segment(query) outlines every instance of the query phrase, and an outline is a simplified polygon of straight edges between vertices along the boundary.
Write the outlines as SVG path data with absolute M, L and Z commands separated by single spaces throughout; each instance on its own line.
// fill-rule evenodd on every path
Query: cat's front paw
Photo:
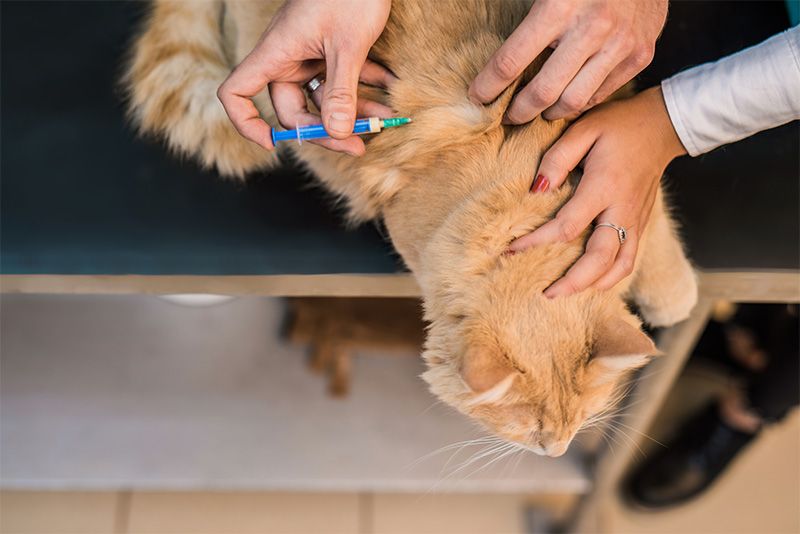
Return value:
M 666 291 L 658 295 L 651 295 L 646 299 L 636 299 L 641 315 L 648 324 L 655 327 L 671 326 L 688 318 L 698 299 L 698 291 L 697 278 L 695 272 L 689 268 L 681 278 L 672 286 L 671 291 Z

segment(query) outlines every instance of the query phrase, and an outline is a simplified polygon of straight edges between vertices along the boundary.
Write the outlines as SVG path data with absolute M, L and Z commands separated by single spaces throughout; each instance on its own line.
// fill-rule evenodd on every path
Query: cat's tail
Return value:
M 215 167 L 221 174 L 240 177 L 251 171 L 268 167 L 275 163 L 276 156 L 237 134 L 216 96 L 217 89 L 232 69 L 224 49 L 222 29 L 223 5 L 220 0 L 194 0 L 190 2 L 159 0 L 154 3 L 143 32 L 135 42 L 122 82 L 127 93 L 129 116 L 140 132 L 162 137 L 174 152 L 195 158 L 206 167 Z M 271 112 L 270 105 L 262 103 L 262 111 Z

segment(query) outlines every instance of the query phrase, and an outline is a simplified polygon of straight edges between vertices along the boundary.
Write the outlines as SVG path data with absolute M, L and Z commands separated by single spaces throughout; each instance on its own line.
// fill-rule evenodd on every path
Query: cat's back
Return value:
M 451 69 L 471 68 L 475 58 L 466 57 L 454 63 L 451 59 L 450 52 L 470 53 L 470 47 L 462 48 L 464 43 L 482 35 L 489 37 L 487 41 L 495 41 L 492 37 L 503 39 L 508 36 L 524 17 L 531 4 L 531 0 L 394 0 L 385 30 L 373 48 L 371 55 L 401 75 L 413 70 L 424 71 L 431 66 L 442 66 L 442 57 L 447 57 Z
M 505 38 L 511 33 L 528 11 L 533 0 L 393 0 L 390 15 L 383 33 L 374 46 L 371 55 L 393 68 L 403 69 L 405 65 L 416 65 L 420 67 L 427 63 L 435 62 L 443 50 L 457 49 L 460 43 L 472 36 L 487 33 Z M 224 0 L 223 5 L 223 24 L 226 37 L 235 39 L 235 62 L 240 61 L 252 48 L 284 2 L 283 0 Z

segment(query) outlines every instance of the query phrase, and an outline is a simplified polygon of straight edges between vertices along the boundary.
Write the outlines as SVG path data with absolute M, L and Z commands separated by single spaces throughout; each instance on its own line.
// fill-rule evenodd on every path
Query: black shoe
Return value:
M 741 432 L 729 426 L 719 418 L 717 404 L 713 403 L 684 424 L 673 441 L 639 466 L 629 479 L 626 489 L 627 497 L 639 506 L 652 509 L 662 508 L 682 503 L 698 495 L 710 486 L 725 469 L 731 461 L 757 435 Z

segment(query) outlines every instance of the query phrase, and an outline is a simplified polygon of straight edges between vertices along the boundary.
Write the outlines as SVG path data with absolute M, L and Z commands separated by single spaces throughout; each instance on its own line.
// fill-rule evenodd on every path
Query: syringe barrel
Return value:
M 322 124 L 312 125 L 300 126 L 295 130 L 279 131 L 272 129 L 272 137 L 273 145 L 280 141 L 296 140 L 299 144 L 306 140 L 312 139 L 329 138 L 329 135 Z M 373 118 L 357 119 L 354 126 L 353 134 L 359 135 L 369 133 L 375 133 L 380 131 L 380 123 L 379 119 Z

